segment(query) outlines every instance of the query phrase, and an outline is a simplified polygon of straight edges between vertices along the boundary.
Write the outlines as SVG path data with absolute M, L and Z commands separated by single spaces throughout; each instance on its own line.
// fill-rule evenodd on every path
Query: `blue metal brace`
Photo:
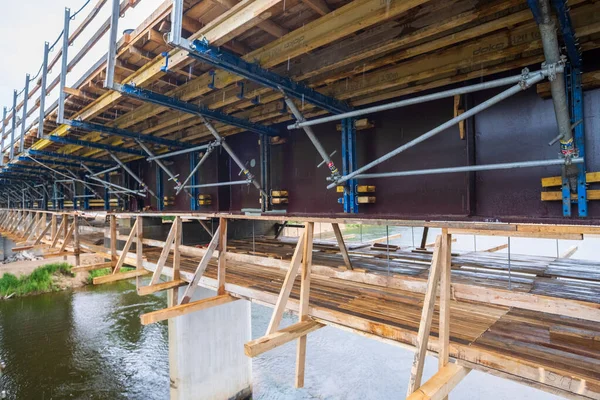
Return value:
M 357 168 L 356 161 L 356 137 L 355 120 L 351 118 L 346 118 L 341 121 L 342 125 L 342 170 L 344 176 L 352 172 Z M 357 189 L 356 185 L 357 185 L 356 179 L 348 180 L 344 189 L 343 198 L 344 212 L 349 213 L 358 213 Z
M 187 102 L 145 89 L 130 85 L 122 85 L 116 89 L 129 96 L 154 104 L 166 107 L 186 113 L 201 116 L 256 133 L 265 134 L 268 136 L 275 136 L 279 135 L 278 130 L 272 127 L 254 123 L 248 120 L 232 116 L 217 110 L 212 110 L 207 107 Z
M 83 199 L 83 208 L 84 210 L 88 210 L 90 209 L 89 200 L 89 196 L 92 194 L 88 187 L 89 186 L 84 185 L 84 193 L 85 197 Z M 89 180 L 85 177 L 82 179 L 86 182 Z
M 106 144 L 86 141 L 78 139 L 75 139 L 59 136 L 50 135 L 45 138 L 53 142 L 58 143 L 70 145 L 74 145 L 91 148 L 123 153 L 141 156 L 146 156 L 146 153 L 141 150 L 138 150 L 121 146 L 114 146 Z
M 183 43 L 180 47 L 188 51 L 191 56 L 204 62 L 242 77 L 274 90 L 283 91 L 287 94 L 298 99 L 302 99 L 332 113 L 341 113 L 351 111 L 351 107 L 339 100 L 325 95 L 305 85 L 267 70 L 256 63 L 251 63 L 232 53 L 210 45 L 206 39 L 201 40 L 195 40 L 187 45 Z
M 581 53 L 576 41 L 575 32 L 571 20 L 569 11 L 565 0 L 552 0 L 553 5 L 555 7 L 561 30 L 568 57 L 572 67 L 577 68 L 581 67 Z
M 104 125 L 74 120 L 65 120 L 63 123 L 71 126 L 80 129 L 92 132 L 97 132 L 138 140 L 145 142 L 176 148 L 185 148 L 190 145 L 186 143 L 177 141 L 130 131 L 118 128 L 110 127 Z
M 33 156 L 39 156 L 52 157 L 62 159 L 75 161 L 87 163 L 96 163 L 106 165 L 112 165 L 114 161 L 103 160 L 86 157 L 72 155 L 52 152 L 48 151 L 36 150 L 29 149 L 28 153 Z
M 587 217 L 587 181 L 585 159 L 585 131 L 583 111 L 583 93 L 581 83 L 581 72 L 579 68 L 574 68 L 570 63 L 566 63 L 565 78 L 571 115 L 571 122 L 574 129 L 574 139 L 576 151 L 576 156 L 584 158 L 584 162 L 577 165 L 577 200 L 571 199 L 571 194 L 570 185 L 566 176 L 562 175 L 562 190 L 563 216 L 567 217 L 571 217 L 571 204 L 575 203 L 578 204 L 578 213 L 579 217 Z

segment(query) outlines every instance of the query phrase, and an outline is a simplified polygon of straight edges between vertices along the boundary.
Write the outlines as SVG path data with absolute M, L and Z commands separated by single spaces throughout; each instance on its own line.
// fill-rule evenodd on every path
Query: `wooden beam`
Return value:
M 332 226 L 335 236 L 346 266 L 349 270 L 353 269 L 348 253 L 347 248 L 344 241 L 343 236 L 339 227 L 339 224 L 333 222 Z
M 218 272 L 218 285 L 217 292 L 219 296 L 225 294 L 226 270 L 227 243 L 227 219 L 223 218 L 220 218 L 219 228 L 219 236 L 220 234 L 219 243 Z
M 270 322 L 265 335 L 269 335 L 277 331 L 278 331 L 281 320 L 298 272 L 299 267 L 301 263 L 304 249 L 304 244 L 306 237 L 304 233 L 299 238 L 291 260 L 290 265 L 283 283 L 282 288 L 278 296 Z
M 136 256 L 135 263 L 137 271 L 144 271 L 143 262 L 144 262 L 143 255 L 143 216 L 136 216 L 136 222 L 135 227 L 137 231 L 136 236 Z M 136 277 L 136 288 L 141 288 L 141 276 Z M 121 253 L 127 257 L 127 252 L 125 251 Z
M 247 342 L 244 346 L 244 351 L 247 356 L 251 357 L 255 357 L 291 341 L 306 335 L 325 326 L 311 319 L 309 320 L 301 321 L 275 332 L 257 339 Z
M 110 231 L 110 248 L 112 267 L 116 267 L 118 261 L 117 248 L 117 221 L 115 215 L 109 215 Z
M 562 176 L 554 176 L 552 177 L 541 178 L 541 187 L 551 187 L 562 186 Z M 587 172 L 586 175 L 586 183 L 595 183 L 600 182 L 600 172 Z
M 299 320 L 304 321 L 308 320 L 310 289 L 311 268 L 312 264 L 313 242 L 314 222 L 307 222 L 305 225 L 305 236 L 301 275 L 300 301 L 299 308 Z M 304 387 L 305 366 L 306 356 L 306 346 L 307 336 L 303 334 L 298 340 L 297 346 L 295 387 L 300 388 Z
M 541 201 L 562 201 L 562 191 L 542 191 L 541 194 Z M 587 192 L 587 200 L 600 200 L 600 190 L 594 189 L 587 189 L 586 194 Z M 571 200 L 576 200 L 578 195 L 573 193 L 571 196 Z
M 424 384 L 407 397 L 407 400 L 441 400 L 447 398 L 449 393 L 467 376 L 471 369 L 452 363 L 453 364 L 448 364 L 441 369 Z
M 491 253 L 499 251 L 504 249 L 508 247 L 508 243 L 500 245 L 493 247 L 482 251 L 485 252 L 489 252 Z
M 538 238 L 556 239 L 573 240 L 583 240 L 583 235 L 575 233 L 568 233 L 544 231 L 537 232 L 521 231 L 507 231 L 493 230 L 471 229 L 461 229 L 449 228 L 449 233 L 454 234 L 476 235 L 485 236 L 519 237 Z
M 447 228 L 442 229 L 441 254 L 440 289 L 439 312 L 439 331 L 438 344 L 439 348 L 438 355 L 438 367 L 440 371 L 449 363 L 450 329 L 450 311 L 451 289 L 451 255 L 452 237 L 448 232 Z
M 189 303 L 194 293 L 201 278 L 204 273 L 213 254 L 219 242 L 221 226 L 219 226 L 212 239 L 208 247 L 206 252 L 202 258 L 195 272 L 192 280 L 187 287 L 183 295 L 180 305 L 183 305 Z
M 441 273 L 443 259 L 442 250 L 442 236 L 437 236 L 435 249 L 433 254 L 423 306 L 422 314 L 417 337 L 415 344 L 416 350 L 411 369 L 411 374 L 408 387 L 407 396 L 410 396 L 421 384 L 422 375 L 427 351 L 427 346 L 431 328 L 439 278 Z
M 120 270 L 124 263 L 134 238 L 137 236 L 137 230 L 138 218 L 132 227 L 130 233 L 119 258 L 113 270 L 112 274 L 117 274 Z
M 95 285 L 113 282 L 117 281 L 130 279 L 150 274 L 151 272 L 147 270 L 132 270 L 134 271 L 129 271 L 121 273 L 114 274 L 93 278 L 93 284 Z
M 80 272 L 89 271 L 103 269 L 112 267 L 112 263 L 110 262 L 104 262 L 100 263 L 87 265 L 82 265 L 77 267 L 73 267 L 72 270 L 73 273 Z
M 331 10 L 324 0 L 302 0 L 303 3 L 307 5 L 307 6 L 318 14 L 322 16 L 323 16 L 327 14 L 332 11 Z
M 217 296 L 200 300 L 152 312 L 141 315 L 141 321 L 142 325 L 146 325 L 181 316 L 190 313 L 202 310 L 216 306 L 229 303 L 238 299 L 229 295 L 219 295 Z
M 48 232 L 52 227 L 52 223 L 48 223 L 50 224 L 47 224 L 43 231 L 42 231 L 36 239 L 33 244 L 35 246 L 39 244 L 46 235 Z
M 71 241 L 73 233 L 75 229 L 75 220 L 70 226 L 68 230 L 65 234 L 65 236 L 62 244 L 59 250 L 59 253 L 64 251 L 68 243 Z
M 188 285 L 186 281 L 180 279 L 176 280 L 173 280 L 152 285 L 144 286 L 138 288 L 137 293 L 142 296 L 152 294 L 161 291 L 171 289 L 176 289 L 182 286 Z
M 573 245 L 575 246 L 572 246 L 559 256 L 561 257 L 559 258 L 569 258 L 578 250 L 578 246 L 577 245 Z

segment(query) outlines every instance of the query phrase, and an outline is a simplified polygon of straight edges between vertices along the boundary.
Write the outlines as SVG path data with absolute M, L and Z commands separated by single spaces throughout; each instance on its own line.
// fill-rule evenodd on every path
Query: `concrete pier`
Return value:
M 234 302 L 178 317 L 169 320 L 169 358 L 172 400 L 211 400 L 244 399 L 250 398 L 252 393 L 252 360 L 244 355 L 243 345 L 251 339 L 251 304 L 243 299 Z M 198 287 L 191 301 L 215 296 L 216 292 Z M 180 297 L 184 290 L 180 289 Z

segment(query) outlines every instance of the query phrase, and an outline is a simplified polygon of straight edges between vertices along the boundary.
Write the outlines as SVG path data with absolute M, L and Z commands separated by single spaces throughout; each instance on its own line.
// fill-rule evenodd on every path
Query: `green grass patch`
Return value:
M 89 271 L 88 282 L 89 284 L 93 283 L 93 279 L 97 277 L 109 275 L 113 272 L 110 268 L 103 268 L 105 269 L 101 269 Z M 118 272 L 125 272 L 130 271 L 136 269 L 132 267 L 122 267 L 120 271 Z
M 16 296 L 53 291 L 58 289 L 52 278 L 55 275 L 59 274 L 71 277 L 75 275 L 71 271 L 72 266 L 67 263 L 52 263 L 36 268 L 30 275 L 26 275 L 19 278 L 12 274 L 8 273 L 4 274 L 0 279 L 0 297 L 11 295 L 14 292 Z

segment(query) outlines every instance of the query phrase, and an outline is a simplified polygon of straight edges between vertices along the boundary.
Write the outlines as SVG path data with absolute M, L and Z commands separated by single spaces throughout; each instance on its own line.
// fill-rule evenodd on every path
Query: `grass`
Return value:
M 112 273 L 112 270 L 109 268 L 103 268 L 105 269 L 101 269 L 89 271 L 88 282 L 89 284 L 93 283 L 93 279 L 97 277 L 104 276 L 108 275 Z M 125 272 L 130 271 L 135 269 L 136 268 L 128 267 L 122 267 L 120 271 L 118 272 Z
M 71 271 L 72 265 L 65 263 L 52 263 L 36 268 L 31 274 L 18 278 L 14 275 L 6 272 L 0 279 L 0 297 L 11 295 L 13 292 L 17 296 L 22 296 L 30 294 L 53 291 L 58 289 L 53 280 L 53 275 L 61 274 L 67 276 L 75 276 Z

